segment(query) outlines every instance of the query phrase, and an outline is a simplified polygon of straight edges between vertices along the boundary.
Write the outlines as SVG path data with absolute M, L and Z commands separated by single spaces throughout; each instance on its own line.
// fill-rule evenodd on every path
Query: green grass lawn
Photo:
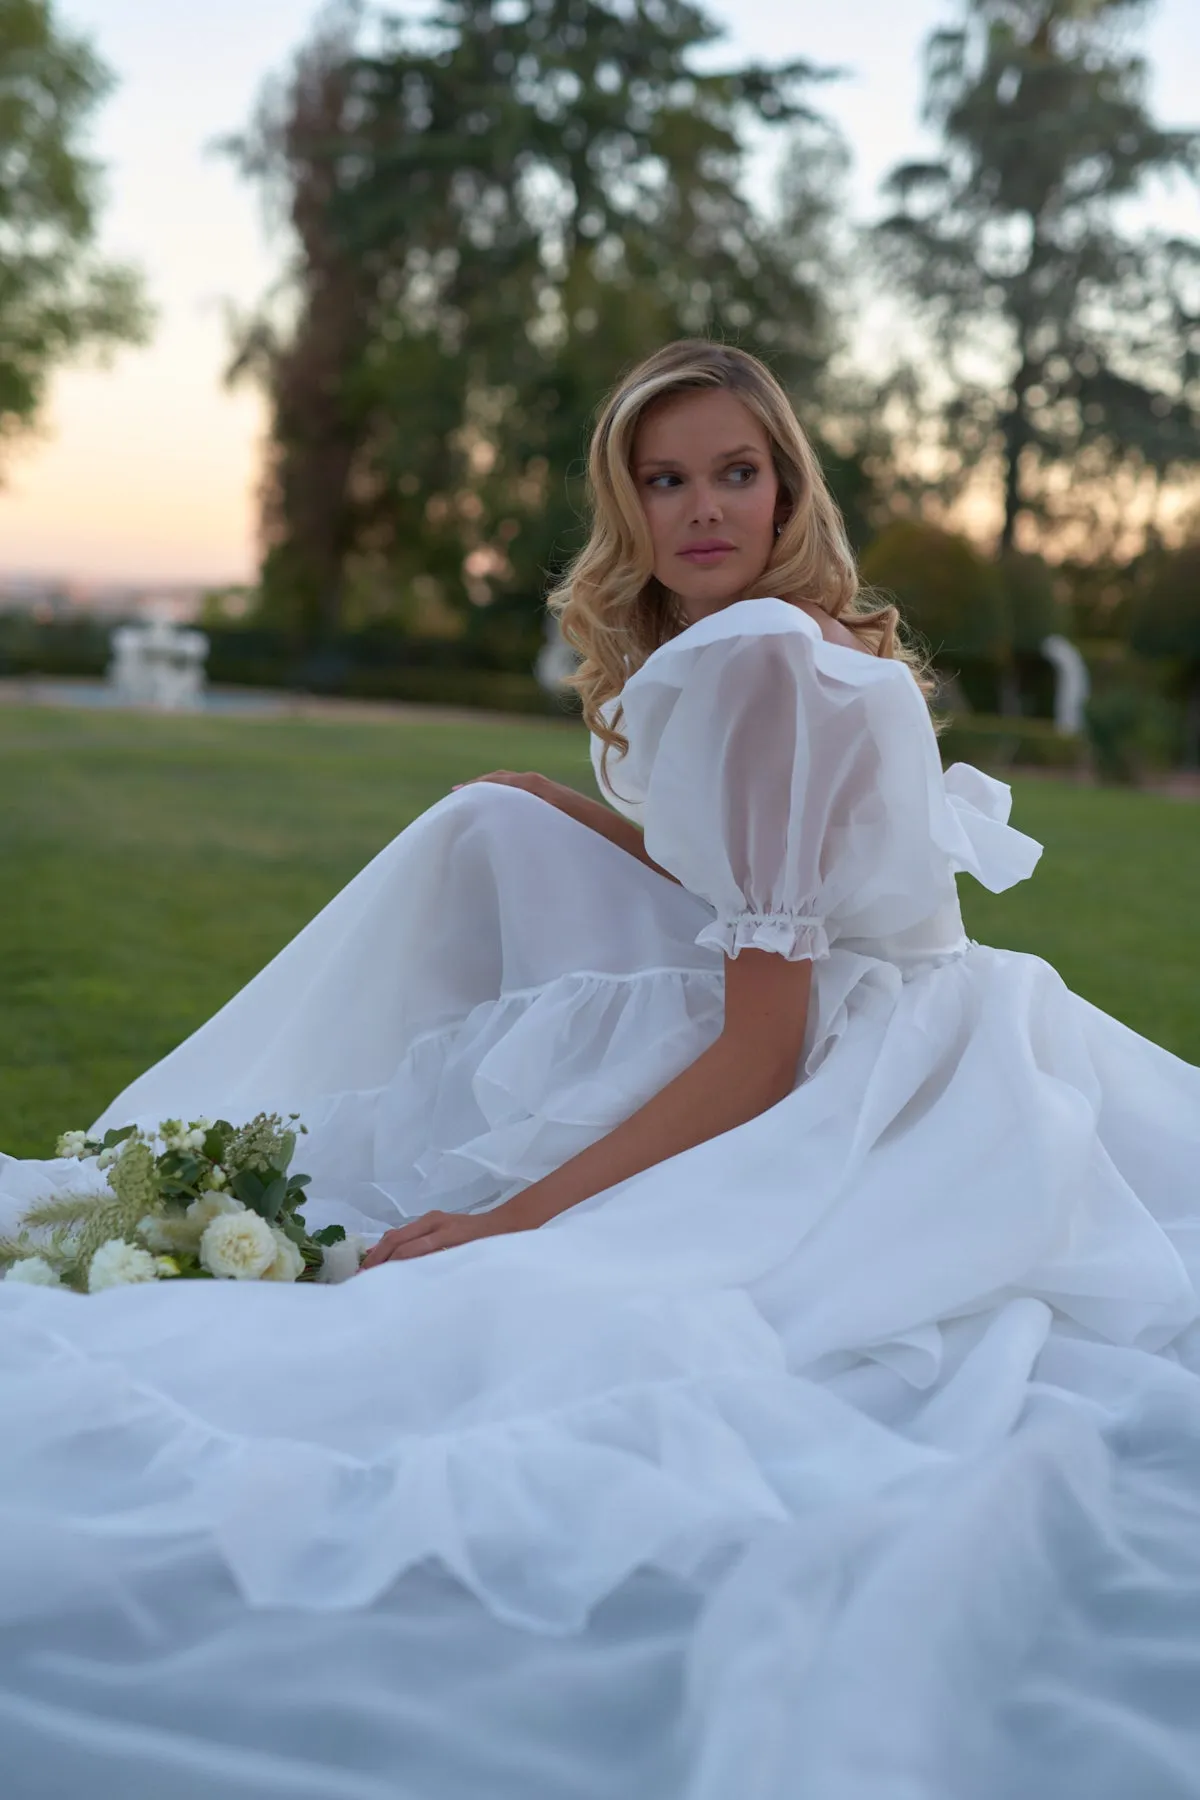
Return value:
M 533 768 L 592 791 L 585 736 L 575 724 L 535 721 L 192 719 L 4 707 L 0 717 L 0 1146 L 17 1154 L 49 1155 L 58 1130 L 87 1124 L 124 1084 L 213 1012 L 383 845 L 454 782 L 495 767 Z M 967 927 L 973 937 L 1045 956 L 1078 992 L 1191 1061 L 1200 1061 L 1200 955 L 1193 923 L 1200 886 L 1200 810 L 1184 801 L 1030 781 L 1016 784 L 1015 822 L 1047 844 L 1034 880 L 996 898 L 962 880 Z

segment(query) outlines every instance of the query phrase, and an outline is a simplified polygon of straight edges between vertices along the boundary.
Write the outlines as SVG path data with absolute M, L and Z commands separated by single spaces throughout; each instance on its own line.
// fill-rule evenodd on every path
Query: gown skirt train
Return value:
M 963 873 L 998 891 L 1032 874 L 1040 848 L 1008 825 L 1008 789 L 963 764 L 942 773 L 922 699 L 906 670 L 827 643 L 796 608 L 761 599 L 731 606 L 655 651 L 620 696 L 629 751 L 598 772 L 673 883 L 525 791 L 477 783 L 442 800 L 398 836 L 229 1005 L 116 1099 L 98 1124 L 295 1110 L 310 1128 L 295 1161 L 314 1175 L 307 1218 L 372 1236 L 422 1211 L 491 1208 L 622 1121 L 713 1041 L 722 1026 L 724 956 L 751 946 L 814 962 L 808 1030 L 793 1092 L 762 1116 L 597 1195 L 541 1228 L 379 1268 L 339 1285 L 163 1281 L 84 1297 L 10 1281 L 0 1284 L 0 1762 L 12 1800 L 707 1800 L 1200 1800 L 1200 1073 L 1073 995 L 1046 963 L 967 940 L 954 882 Z M 80 1178 L 78 1164 L 0 1159 L 0 1224 Z

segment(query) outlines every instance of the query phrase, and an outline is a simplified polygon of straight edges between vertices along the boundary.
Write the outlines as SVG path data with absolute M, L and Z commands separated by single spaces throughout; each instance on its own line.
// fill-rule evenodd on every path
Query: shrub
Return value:
M 38 674 L 56 677 L 97 677 L 103 674 L 109 659 L 109 625 L 91 618 L 39 621 L 26 612 L 0 613 L 0 676 L 22 676 Z
M 433 668 L 351 669 L 337 688 L 338 693 L 364 699 L 382 699 L 510 713 L 565 716 L 578 711 L 578 702 L 569 697 L 560 700 L 543 692 L 533 675 L 505 671 Z
M 1162 697 L 1130 682 L 1103 687 L 1093 693 L 1085 706 L 1086 725 L 1096 771 L 1102 781 L 1133 785 L 1152 768 L 1165 766 L 1176 759 L 1180 735 L 1179 709 Z
M 1193 541 L 1153 559 L 1134 604 L 1131 637 L 1134 648 L 1144 656 L 1163 660 L 1168 681 L 1183 704 L 1181 732 L 1183 760 L 1193 767 L 1200 767 L 1200 541 Z
M 1008 642 L 1003 588 L 998 569 L 984 558 L 967 539 L 918 520 L 902 519 L 891 522 L 868 546 L 860 562 L 864 582 L 894 597 L 907 625 L 924 640 L 934 661 L 944 665 L 979 659 L 999 664 L 1007 658 Z
M 1019 766 L 1066 770 L 1078 770 L 1086 765 L 1088 744 L 1084 738 L 1060 733 L 1046 720 L 975 713 L 956 716 L 941 734 L 939 741 L 943 762 L 947 765 L 959 760 L 997 769 Z
M 1014 651 L 1026 655 L 1038 655 L 1045 637 L 1064 630 L 1064 611 L 1057 596 L 1053 574 L 1042 558 L 1010 550 L 1000 558 L 997 566 L 1003 597 L 1008 641 Z
M 208 680 L 214 684 L 298 690 L 311 693 L 385 699 L 514 713 L 565 716 L 578 710 L 577 701 L 544 695 L 532 674 L 532 657 L 519 661 L 528 644 L 498 630 L 450 641 L 407 637 L 391 628 L 375 626 L 343 635 L 317 650 L 299 653 L 285 633 L 269 626 L 215 626 L 209 629 Z M 0 615 L 0 674 L 102 677 L 110 659 L 110 623 L 93 619 L 40 622 L 23 613 Z

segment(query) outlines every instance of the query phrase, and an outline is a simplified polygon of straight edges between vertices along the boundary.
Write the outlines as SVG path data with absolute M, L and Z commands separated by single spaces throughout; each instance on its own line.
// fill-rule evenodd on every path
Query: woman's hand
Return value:
M 514 1227 L 500 1215 L 500 1208 L 492 1212 L 480 1214 L 461 1214 L 432 1211 L 400 1227 L 387 1231 L 362 1260 L 359 1272 L 390 1260 L 406 1260 L 493 1235 L 500 1235 Z
M 500 770 L 472 778 L 476 781 L 518 787 L 543 800 L 573 820 L 600 835 L 666 879 L 675 882 L 677 878 L 661 867 L 646 853 L 642 833 L 638 827 L 605 804 L 536 772 L 518 773 Z M 455 791 L 469 783 L 456 784 Z
M 573 789 L 536 772 L 515 772 L 497 770 L 475 777 L 465 783 L 455 784 L 452 792 L 475 782 L 485 782 L 519 788 L 545 801 L 571 816 L 576 817 L 581 803 L 585 797 Z

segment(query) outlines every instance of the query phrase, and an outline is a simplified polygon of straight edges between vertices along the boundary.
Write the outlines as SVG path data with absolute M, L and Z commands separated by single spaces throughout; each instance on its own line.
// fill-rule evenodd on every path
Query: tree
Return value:
M 1154 555 L 1134 605 L 1131 639 L 1134 650 L 1149 657 L 1169 659 L 1175 666 L 1184 703 L 1185 762 L 1192 768 L 1200 767 L 1200 541 L 1193 540 L 1172 552 Z
M 272 410 L 270 441 L 261 485 L 262 583 L 269 611 L 284 615 L 304 638 L 317 638 L 331 631 L 341 611 L 343 569 L 356 533 L 349 479 L 364 437 L 364 409 L 355 392 L 355 375 L 367 340 L 374 293 L 374 273 L 352 253 L 335 228 L 334 204 L 344 172 L 346 126 L 354 100 L 354 45 L 361 9 L 354 4 L 328 7 L 285 82 L 267 88 L 250 134 L 227 145 L 247 174 L 265 183 L 269 204 L 285 215 L 295 243 L 295 265 L 287 286 L 294 316 L 281 327 L 266 309 L 237 326 L 238 342 L 228 377 L 255 376 L 267 388 Z
M 928 39 L 925 118 L 941 132 L 945 148 L 939 161 L 898 165 L 887 184 L 898 207 L 877 229 L 886 264 L 916 298 L 937 334 L 941 448 L 954 484 L 961 487 L 981 464 L 998 463 L 1003 496 L 1002 550 L 1012 549 L 1020 536 L 1048 538 L 1093 501 L 1092 529 L 1105 520 L 1106 496 L 1116 478 L 1141 478 L 1156 486 L 1200 461 L 1200 244 L 1124 228 L 1118 210 L 1158 175 L 1200 173 L 1200 133 L 1163 129 L 1147 113 L 1145 63 L 1128 45 L 1126 32 L 1147 0 L 963 0 L 965 19 L 957 28 L 937 30 Z
M 865 550 L 860 563 L 863 580 L 899 606 L 904 623 L 921 640 L 932 661 L 945 675 L 962 676 L 964 663 L 983 674 L 984 681 L 971 680 L 973 704 L 981 700 L 994 711 L 1001 676 L 1010 661 L 1011 645 L 1001 573 L 964 537 L 920 520 L 900 517 L 886 526 Z
M 533 631 L 548 571 L 577 541 L 585 427 L 602 390 L 629 362 L 670 337 L 709 332 L 763 351 L 797 392 L 817 395 L 835 332 L 811 259 L 830 205 L 831 134 L 804 101 L 815 71 L 803 63 L 696 74 L 688 58 L 719 32 L 691 0 L 445 0 L 419 39 L 395 24 L 369 54 L 360 44 L 360 9 L 345 4 L 328 14 L 289 82 L 274 89 L 236 150 L 244 169 L 284 198 L 297 246 L 286 319 L 269 329 L 262 317 L 244 326 L 239 367 L 255 369 L 273 397 L 274 445 L 265 513 L 271 547 L 265 575 L 286 577 L 278 604 L 303 611 L 308 630 L 328 633 L 355 608 L 390 607 L 406 591 L 495 624 L 511 601 L 517 631 Z M 793 160 L 777 217 L 768 220 L 742 194 L 745 125 L 752 118 L 804 135 L 813 153 L 808 174 Z M 847 488 L 859 473 L 845 458 Z
M 999 558 L 998 567 L 1003 594 L 1007 633 L 1014 654 L 1024 657 L 1038 657 L 1045 637 L 1061 632 L 1065 623 L 1064 610 L 1057 593 L 1053 572 L 1041 557 L 1012 550 Z
M 82 141 L 90 115 L 111 86 L 110 76 L 85 40 L 59 28 L 50 0 L 0 0 L 0 446 L 35 426 L 52 370 L 81 350 L 144 340 L 150 323 L 137 276 L 130 268 L 103 261 L 93 250 L 99 202 L 99 169 L 83 152 Z

